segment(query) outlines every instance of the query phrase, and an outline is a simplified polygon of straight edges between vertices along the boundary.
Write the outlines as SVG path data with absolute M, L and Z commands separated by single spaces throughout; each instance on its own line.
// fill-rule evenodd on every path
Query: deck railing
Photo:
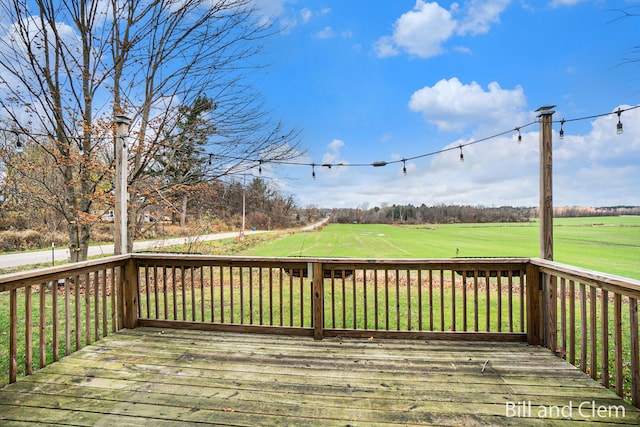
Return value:
M 394 260 L 228 257 L 150 254 L 133 254 L 0 277 L 0 311 L 0 320 L 9 319 L 7 326 L 0 322 L 0 358 L 10 361 L 0 383 L 12 382 L 119 329 L 140 326 L 304 335 L 320 338 L 333 336 L 506 341 L 522 341 L 545 346 L 635 404 L 639 404 L 638 326 L 637 301 L 640 296 L 640 282 L 542 260 L 523 258 L 455 259 L 398 259 Z
M 0 384 L 15 382 L 18 374 L 27 375 L 97 340 L 126 326 L 123 299 L 125 292 L 125 265 L 131 260 L 127 255 L 99 260 L 9 275 L 0 277 L 0 354 L 3 358 L 2 366 L 7 368 L 0 380 Z
M 640 380 L 638 314 L 638 299 L 640 295 L 640 281 L 601 273 L 539 259 L 531 259 L 530 268 L 537 273 L 534 279 L 541 281 L 536 285 L 529 281 L 529 286 L 540 290 L 529 300 L 529 306 L 538 313 L 538 327 L 530 325 L 530 343 L 543 345 L 576 366 L 606 387 L 612 389 L 620 396 L 632 401 L 634 406 L 640 407 Z
M 410 337 L 501 340 L 525 340 L 525 300 L 524 296 L 526 259 L 430 260 L 289 259 L 196 257 L 182 257 L 179 262 L 174 256 L 137 255 L 139 300 L 138 323 L 145 326 L 178 327 L 219 330 L 254 331 L 322 336 Z

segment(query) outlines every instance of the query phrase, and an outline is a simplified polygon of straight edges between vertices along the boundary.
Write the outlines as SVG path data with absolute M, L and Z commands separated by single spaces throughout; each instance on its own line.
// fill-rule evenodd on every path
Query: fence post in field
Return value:
M 540 345 L 542 340 L 541 338 L 543 329 L 542 290 L 541 273 L 538 268 L 529 262 L 526 267 L 526 292 L 527 338 L 528 343 L 532 345 Z
M 123 269 L 121 267 L 121 281 L 120 286 L 122 298 L 121 299 L 122 303 L 119 308 L 120 311 L 123 317 L 123 327 L 129 329 L 134 329 L 137 325 L 138 303 L 138 288 L 139 282 L 137 265 L 135 259 L 131 258 L 125 262 Z
M 324 277 L 323 264 L 320 262 L 313 262 L 312 279 L 312 287 L 313 291 L 312 300 L 313 314 L 314 340 L 323 340 L 324 316 L 324 291 L 323 287 L 324 281 Z

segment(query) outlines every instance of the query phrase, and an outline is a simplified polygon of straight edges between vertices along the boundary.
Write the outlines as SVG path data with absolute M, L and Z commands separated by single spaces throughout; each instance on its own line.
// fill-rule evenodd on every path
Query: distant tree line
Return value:
M 186 214 L 188 224 L 204 224 L 218 221 L 233 229 L 238 229 L 242 226 L 243 208 L 243 197 L 244 205 L 245 227 L 264 230 L 288 228 L 314 220 L 318 215 L 314 215 L 312 210 L 299 209 L 293 196 L 284 194 L 262 179 L 254 177 L 246 182 L 240 181 L 202 183 L 190 192 L 190 196 L 195 202 L 189 205 Z M 161 204 L 158 208 L 165 209 Z
M 386 224 L 410 224 L 431 223 L 435 224 L 454 223 L 527 222 L 539 216 L 537 207 L 513 207 L 509 206 L 493 207 L 462 205 L 440 205 L 428 206 L 424 204 L 417 206 L 411 204 L 405 205 L 394 205 L 369 208 L 367 204 L 356 208 L 334 209 L 331 214 L 332 222 L 337 223 Z M 640 206 L 616 206 L 614 207 L 559 207 L 554 209 L 554 217 L 580 217 L 601 216 L 640 215 Z
M 609 207 L 560 207 L 554 209 L 554 215 L 557 217 L 586 217 L 609 216 L 634 215 L 640 215 L 640 206 L 613 206 Z
M 260 178 L 253 178 L 245 182 L 234 180 L 226 182 L 221 180 L 210 182 L 203 181 L 187 186 L 183 186 L 182 190 L 193 202 L 185 205 L 178 199 L 166 198 L 158 199 L 156 203 L 148 205 L 145 210 L 141 211 L 136 221 L 140 226 L 136 228 L 137 233 L 135 238 L 141 238 L 143 233 L 151 228 L 153 224 L 169 224 L 201 228 L 216 225 L 220 230 L 239 229 L 242 223 L 244 197 L 245 224 L 246 228 L 269 229 L 278 229 L 296 226 L 318 220 L 323 214 L 316 208 L 299 209 L 293 196 L 284 194 Z M 64 229 L 64 220 L 59 212 L 40 200 L 20 191 L 11 191 L 5 186 L 0 186 L 0 230 L 35 230 L 46 233 L 52 233 Z M 110 220 L 108 215 L 104 215 L 101 221 L 107 224 Z M 181 194 L 180 198 L 187 197 Z

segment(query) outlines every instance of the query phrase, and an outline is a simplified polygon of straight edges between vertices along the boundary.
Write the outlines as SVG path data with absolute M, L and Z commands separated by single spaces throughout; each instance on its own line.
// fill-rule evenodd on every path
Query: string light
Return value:
M 404 175 L 406 176 L 407 174 L 406 164 L 406 160 L 404 159 L 402 159 L 403 164 L 403 168 L 402 170 Z
M 316 178 L 315 168 L 315 164 L 312 163 L 311 165 L 312 167 L 312 179 L 315 180 Z
M 539 119 L 509 130 L 459 145 L 438 150 L 414 156 L 391 161 L 377 161 L 370 163 L 354 163 L 346 164 L 341 162 L 332 164 L 326 163 L 321 165 L 324 167 L 339 166 L 348 167 L 380 167 L 395 163 L 403 162 L 403 173 L 405 173 L 406 165 L 406 161 L 415 160 L 440 154 L 457 149 L 460 150 L 461 157 L 461 161 L 464 161 L 463 153 L 462 149 L 467 146 L 476 144 L 497 138 L 508 134 L 514 131 L 518 132 L 517 140 L 520 144 L 522 141 L 522 130 L 528 127 L 539 123 Z M 562 132 L 561 135 L 564 136 L 564 132 L 563 125 L 568 122 L 587 120 L 610 115 L 632 110 L 639 109 L 640 105 L 636 105 L 625 109 L 619 108 L 615 111 L 594 115 L 570 119 L 564 119 L 560 120 Z M 284 160 L 277 160 L 262 160 L 271 163 L 280 165 L 309 166 L 312 164 L 300 162 Z M 250 159 L 232 156 L 223 156 L 230 159 L 241 161 L 250 161 Z
M 622 134 L 623 132 L 623 126 L 621 120 L 621 116 L 622 110 L 619 108 L 618 107 L 617 114 L 618 118 L 618 122 L 616 128 L 616 129 L 617 134 Z
M 458 145 L 398 160 L 388 161 L 378 161 L 371 163 L 322 163 L 323 167 L 331 168 L 332 166 L 353 167 L 381 167 L 390 164 L 403 162 L 403 174 L 406 174 L 406 161 L 415 160 L 444 153 L 456 149 L 460 149 L 460 160 L 464 162 L 463 147 L 494 139 L 505 135 L 515 130 L 519 133 L 517 137 L 519 144 L 522 140 L 521 130 L 532 125 L 539 123 L 539 119 L 527 124 L 516 127 L 506 131 Z M 640 104 L 629 108 L 624 108 L 619 107 L 616 111 L 587 116 L 571 119 L 562 119 L 560 122 L 560 138 L 564 138 L 564 132 L 563 125 L 568 122 L 585 120 L 597 118 L 615 114 L 619 117 L 616 127 L 616 132 L 619 134 L 623 133 L 623 126 L 621 120 L 621 113 L 640 108 Z M 227 155 L 214 154 L 221 158 L 245 162 L 258 162 L 258 172 L 262 174 L 262 165 L 264 162 L 281 165 L 312 166 L 312 175 L 315 175 L 315 163 L 311 164 L 293 161 L 273 159 L 265 159 L 254 160 L 250 158 Z M 10 129 L 4 129 L 0 128 L 0 132 L 12 132 L 17 136 L 16 147 L 18 152 L 23 151 L 23 144 L 20 139 L 20 135 L 27 135 L 32 138 L 42 137 L 54 139 L 53 135 L 32 133 Z M 113 138 L 110 136 L 103 137 L 95 137 L 91 140 L 107 140 Z M 212 162 L 213 154 L 209 154 L 209 166 Z M 126 149 L 126 139 L 123 137 L 124 146 Z M 69 139 L 75 139 L 78 137 L 69 137 Z

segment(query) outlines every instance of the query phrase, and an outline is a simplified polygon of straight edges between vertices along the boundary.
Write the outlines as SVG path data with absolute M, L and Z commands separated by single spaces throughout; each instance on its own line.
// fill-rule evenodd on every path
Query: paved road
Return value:
M 54 254 L 49 250 L 0 255 L 0 274 L 2 274 L 2 269 L 12 267 L 35 264 L 52 263 L 52 256 L 57 261 L 69 259 L 69 248 L 54 249 Z M 189 242 L 218 240 L 230 238 L 235 238 L 239 236 L 239 232 L 222 233 L 188 237 L 175 238 L 159 240 L 134 242 L 134 251 L 142 251 L 153 248 L 183 244 L 188 244 Z M 113 254 L 114 244 L 104 244 L 106 245 L 90 246 L 88 256 L 90 257 L 102 255 L 109 255 Z M 327 218 L 319 222 L 302 228 L 301 231 L 310 231 L 326 223 L 329 219 Z M 261 233 L 267 232 L 258 230 L 259 231 L 245 231 L 245 235 Z
M 0 255 L 0 274 L 2 274 L 1 270 L 5 268 L 26 265 L 45 263 L 52 263 L 52 255 L 56 261 L 65 260 L 69 259 L 69 248 L 55 249 L 54 254 L 49 250 Z M 218 240 L 238 237 L 239 232 L 230 232 L 226 233 L 212 234 L 207 235 L 166 239 L 160 240 L 134 242 L 134 251 L 142 251 L 148 249 L 179 244 L 185 244 L 196 241 L 205 241 Z M 102 255 L 109 255 L 113 254 L 114 244 L 106 244 L 104 245 L 90 246 L 88 256 L 90 257 Z M 246 235 L 266 232 L 264 231 L 245 231 Z

